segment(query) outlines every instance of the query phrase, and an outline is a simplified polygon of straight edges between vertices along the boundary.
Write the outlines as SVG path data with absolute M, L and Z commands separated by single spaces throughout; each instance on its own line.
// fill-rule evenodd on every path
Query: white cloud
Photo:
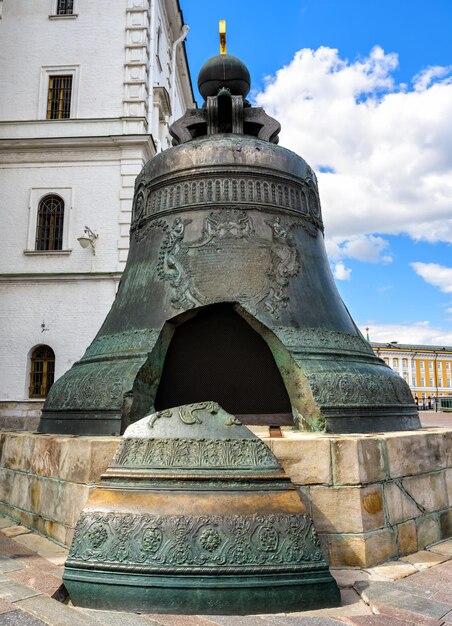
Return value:
M 433 82 L 435 78 L 441 78 L 446 76 L 451 70 L 451 66 L 431 66 L 421 72 L 415 76 L 413 80 L 414 88 L 417 91 L 421 91 L 427 89 Z
M 370 321 L 368 323 L 360 325 L 361 332 L 365 335 L 367 326 L 369 329 L 369 335 L 370 341 L 383 342 L 389 342 L 396 341 L 399 343 L 418 344 L 435 345 L 452 345 L 452 330 L 446 330 L 438 327 L 432 326 L 426 321 L 420 321 L 412 323 L 398 324 L 381 324 Z
M 344 263 L 341 262 L 337 262 L 333 267 L 333 275 L 336 280 L 350 280 L 352 270 L 348 268 L 345 267 Z
M 416 76 L 412 87 L 395 84 L 393 73 L 398 64 L 397 54 L 387 54 L 379 47 L 374 48 L 367 58 L 351 62 L 341 59 L 337 50 L 323 47 L 316 50 L 304 49 L 297 52 L 290 64 L 280 69 L 255 98 L 257 104 L 282 123 L 281 143 L 304 157 L 318 172 L 320 191 L 330 252 L 337 247 L 335 259 L 349 256 L 363 260 L 383 260 L 386 255 L 376 254 L 379 245 L 368 236 L 406 233 L 415 239 L 452 242 L 452 91 L 451 68 L 431 67 Z
M 381 287 L 379 287 L 377 288 L 377 292 L 381 293 L 385 293 L 394 289 L 394 285 L 385 285 Z
M 392 257 L 388 254 L 382 254 L 389 246 L 389 242 L 381 237 L 372 235 L 362 235 L 343 241 L 338 240 L 331 238 L 327 240 L 327 248 L 330 258 L 337 260 L 344 258 L 352 258 L 361 261 L 375 263 L 379 262 L 388 263 L 392 262 Z
M 433 263 L 414 262 L 410 265 L 416 272 L 420 276 L 428 283 L 438 288 L 445 293 L 452 293 L 452 267 L 448 267 Z

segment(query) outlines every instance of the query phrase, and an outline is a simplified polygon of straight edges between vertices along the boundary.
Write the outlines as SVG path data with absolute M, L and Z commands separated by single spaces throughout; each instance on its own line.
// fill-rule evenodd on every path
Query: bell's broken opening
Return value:
M 224 409 L 240 418 L 244 423 L 273 425 L 292 424 L 291 404 L 282 378 L 270 349 L 264 339 L 234 310 L 233 305 L 219 304 L 203 308 L 192 318 L 177 326 L 167 352 L 155 401 L 155 409 L 160 410 L 186 404 L 210 400 L 218 402 Z

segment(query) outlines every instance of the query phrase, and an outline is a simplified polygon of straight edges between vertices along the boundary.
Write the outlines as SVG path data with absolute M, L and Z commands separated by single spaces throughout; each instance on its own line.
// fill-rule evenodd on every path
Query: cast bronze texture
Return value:
M 340 604 L 339 590 L 328 569 L 311 519 L 296 490 L 268 447 L 233 416 L 221 409 L 217 403 L 208 401 L 158 412 L 129 427 L 120 442 L 114 460 L 91 495 L 77 524 L 64 573 L 64 583 L 75 606 L 145 612 L 204 614 L 246 614 L 304 610 Z
M 137 178 L 132 213 L 129 256 L 116 299 L 102 327 L 80 361 L 53 385 L 45 404 L 40 425 L 40 432 L 102 435 L 122 433 L 128 425 L 157 410 L 212 398 L 247 423 L 272 425 L 291 424 L 297 429 L 340 433 L 418 429 L 419 419 L 408 384 L 372 352 L 340 297 L 328 263 L 317 181 L 314 172 L 301 157 L 277 145 L 280 124 L 245 99 L 247 74 L 242 63 L 226 54 L 210 59 L 200 73 L 200 82 L 207 90 L 203 108 L 188 110 L 171 128 L 174 146 L 151 159 Z

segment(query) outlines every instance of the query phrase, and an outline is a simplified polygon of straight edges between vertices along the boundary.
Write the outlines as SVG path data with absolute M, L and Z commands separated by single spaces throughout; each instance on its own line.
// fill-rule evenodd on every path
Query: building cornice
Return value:
M 148 157 L 151 158 L 155 153 L 155 146 L 151 135 L 143 134 L 137 135 L 80 136 L 66 137 L 40 137 L 18 138 L 4 138 L 0 139 L 0 150 L 9 151 L 35 151 L 43 149 L 57 149 L 66 148 L 70 149 L 79 148 L 98 148 L 111 149 L 137 147 L 145 148 Z
M 49 273 L 18 273 L 0 274 L 0 284 L 30 283 L 41 282 L 71 282 L 80 280 L 103 281 L 119 281 L 123 272 L 79 272 Z

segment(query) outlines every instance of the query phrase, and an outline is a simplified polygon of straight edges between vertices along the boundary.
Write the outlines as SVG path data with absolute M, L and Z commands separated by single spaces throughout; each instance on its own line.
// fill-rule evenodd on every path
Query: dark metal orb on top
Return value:
M 222 87 L 228 88 L 231 94 L 239 96 L 246 97 L 250 90 L 251 81 L 250 74 L 246 66 L 240 59 L 228 54 L 219 54 L 209 59 L 201 68 L 198 79 L 198 87 L 201 94 L 205 100 L 209 96 L 216 96 Z

